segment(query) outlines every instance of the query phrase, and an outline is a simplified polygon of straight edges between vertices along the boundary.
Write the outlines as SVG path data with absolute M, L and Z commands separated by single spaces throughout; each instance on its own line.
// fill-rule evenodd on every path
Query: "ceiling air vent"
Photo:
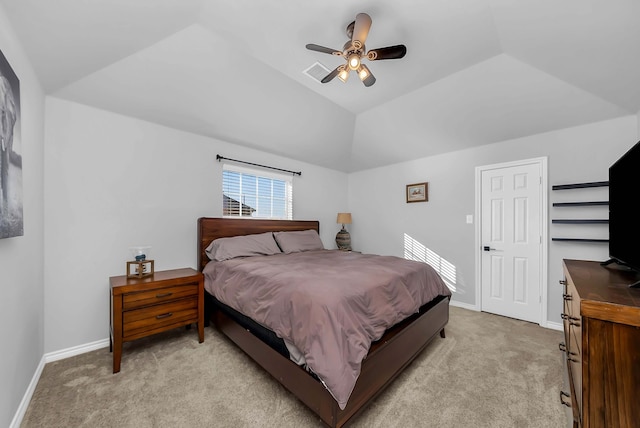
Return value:
M 322 79 L 327 76 L 330 72 L 324 65 L 318 62 L 316 62 L 302 72 L 317 82 L 322 84 Z

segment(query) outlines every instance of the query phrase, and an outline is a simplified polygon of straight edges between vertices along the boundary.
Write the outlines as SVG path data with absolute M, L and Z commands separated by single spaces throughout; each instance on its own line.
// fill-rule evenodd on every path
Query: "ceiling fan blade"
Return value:
M 373 85 L 376 81 L 376 79 L 370 71 L 366 65 L 362 64 L 361 67 L 362 70 L 358 72 L 359 76 L 366 87 L 369 87 Z M 362 76 L 360 73 L 363 71 L 367 72 L 365 76 Z
M 357 40 L 360 44 L 360 46 L 356 46 L 356 48 L 360 48 L 364 45 L 370 29 L 372 21 L 369 15 L 365 13 L 359 13 L 356 17 L 355 24 L 352 37 L 352 42 L 355 46 Z
M 398 59 L 403 58 L 406 54 L 407 49 L 405 45 L 396 45 L 392 46 L 369 50 L 367 53 L 367 57 L 370 61 L 381 60 L 394 59 Z
M 342 66 L 343 65 L 341 65 L 337 67 L 321 80 L 322 83 L 327 83 L 334 79 L 339 73 Z
M 339 56 L 342 56 L 342 52 L 337 50 L 325 47 L 315 44 L 307 44 L 306 47 L 307 49 L 324 53 L 331 54 Z

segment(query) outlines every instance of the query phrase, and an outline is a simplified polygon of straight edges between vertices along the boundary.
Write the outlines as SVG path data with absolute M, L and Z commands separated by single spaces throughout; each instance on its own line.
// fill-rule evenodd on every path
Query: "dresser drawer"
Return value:
M 128 293 L 123 296 L 123 310 L 128 310 L 156 304 L 168 301 L 172 301 L 183 298 L 198 295 L 198 288 L 199 284 L 196 281 L 195 283 L 139 292 L 132 293 Z
M 580 314 L 580 302 L 581 300 L 574 283 L 568 277 L 567 282 L 567 293 L 571 299 L 567 301 L 569 313 L 566 322 L 569 329 L 568 358 L 568 364 L 570 365 L 571 381 L 573 384 L 573 392 L 575 396 L 574 403 L 578 408 L 578 415 L 582 415 L 582 375 L 583 370 L 582 361 L 583 357 L 582 348 L 582 318 Z
M 187 324 L 190 322 L 198 322 L 198 298 L 186 298 L 180 300 L 171 302 L 128 311 L 123 313 L 123 338 L 128 339 L 145 336 L 154 332 L 158 332 L 168 328 L 171 328 L 177 324 Z
M 578 414 L 581 415 L 583 405 L 582 402 L 582 394 L 583 360 L 583 355 L 580 351 L 581 347 L 575 343 L 575 335 L 572 334 L 572 345 L 567 356 L 568 362 L 569 367 L 570 365 L 571 381 L 573 384 L 573 393 L 575 398 L 574 405 L 577 405 L 578 409 Z
M 582 318 L 580 314 L 580 297 L 574 285 L 571 281 L 568 281 L 567 286 L 567 291 L 571 298 L 569 302 L 569 311 L 567 320 L 571 337 L 569 345 L 569 349 L 581 356 L 582 350 Z
M 567 368 L 570 385 L 572 412 L 574 421 L 581 421 L 582 409 L 582 373 L 583 369 L 582 362 L 582 318 L 580 314 L 580 297 L 574 284 L 569 276 L 565 273 L 563 303 L 563 311 L 562 315 L 565 341 L 566 345 L 565 351 Z M 581 426 L 581 422 L 576 422 L 579 424 L 573 426 Z

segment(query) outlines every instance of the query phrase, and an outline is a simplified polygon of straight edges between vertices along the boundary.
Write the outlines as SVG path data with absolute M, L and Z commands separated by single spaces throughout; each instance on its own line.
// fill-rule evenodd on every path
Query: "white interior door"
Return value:
M 542 208 L 547 206 L 542 202 L 542 168 L 540 162 L 526 163 L 483 169 L 480 176 L 481 199 L 480 216 L 481 235 L 480 239 L 481 249 L 481 310 L 510 317 L 538 323 L 542 322 L 542 280 L 541 267 L 543 235 L 542 230 Z

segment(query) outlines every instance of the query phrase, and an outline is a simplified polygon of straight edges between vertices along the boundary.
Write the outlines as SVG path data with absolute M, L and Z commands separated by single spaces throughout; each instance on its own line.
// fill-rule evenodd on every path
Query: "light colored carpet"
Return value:
M 121 373 L 112 374 L 112 356 L 107 348 L 46 364 L 21 427 L 297 427 L 323 427 L 322 422 L 309 410 L 214 328 L 206 327 L 204 343 L 198 344 L 196 330 L 178 329 L 124 345 Z M 561 354 L 557 348 L 563 333 L 513 319 L 452 307 L 445 339 L 438 338 L 352 423 L 352 427 L 516 427 L 557 428 L 567 426 L 564 410 L 558 399 L 563 380 Z

